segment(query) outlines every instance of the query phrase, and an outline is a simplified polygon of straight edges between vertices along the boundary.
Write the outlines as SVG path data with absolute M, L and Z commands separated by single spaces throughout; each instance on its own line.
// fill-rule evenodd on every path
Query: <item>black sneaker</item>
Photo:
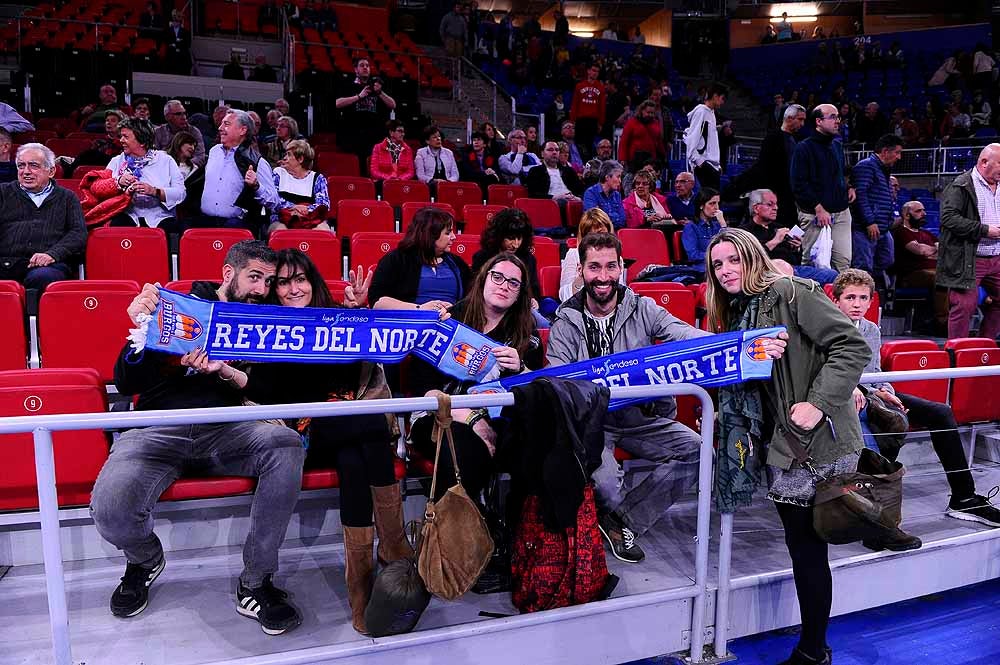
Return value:
M 975 495 L 971 498 L 960 501 L 951 501 L 946 514 L 951 517 L 963 520 L 976 522 L 993 527 L 1000 527 L 1000 510 L 992 506 L 988 498 L 980 495 Z
M 161 556 L 160 561 L 152 567 L 144 567 L 138 564 L 128 563 L 120 584 L 111 595 L 110 608 L 113 615 L 125 618 L 135 616 L 144 610 L 148 603 L 149 587 L 165 567 L 165 558 Z
M 285 591 L 276 588 L 273 584 L 271 575 L 267 575 L 260 587 L 249 589 L 240 582 L 238 586 L 237 597 L 237 613 L 254 619 L 259 622 L 264 633 L 271 635 L 279 635 L 298 626 L 302 620 L 297 610 L 284 600 L 289 596 Z
M 607 541 L 614 557 L 626 563 L 638 563 L 644 559 L 644 552 L 637 543 L 635 533 L 629 528 L 613 513 L 609 513 L 598 518 L 598 526 L 601 533 Z

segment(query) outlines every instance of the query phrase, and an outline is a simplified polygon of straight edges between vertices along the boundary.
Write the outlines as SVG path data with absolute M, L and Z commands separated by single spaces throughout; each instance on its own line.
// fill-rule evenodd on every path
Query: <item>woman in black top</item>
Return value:
M 300 419 L 286 423 L 301 433 L 308 449 L 306 468 L 336 468 L 339 480 L 340 514 L 344 535 L 347 585 L 353 626 L 360 633 L 365 633 L 364 612 L 368 603 L 374 566 L 372 552 L 376 527 L 379 535 L 378 558 L 384 562 L 413 557 L 413 552 L 403 533 L 400 487 L 395 478 L 394 437 L 390 423 L 395 418 L 382 414 Z M 253 365 L 246 373 L 234 369 L 234 376 L 226 380 L 245 386 L 247 396 L 254 401 L 271 404 L 391 398 L 380 364 L 363 362 L 328 364 L 290 363 L 261 363 Z M 270 301 L 289 307 L 338 307 L 314 263 L 301 250 L 288 249 L 280 251 Z M 346 306 L 355 307 L 364 302 L 371 275 L 352 275 L 352 283 L 346 294 Z
M 516 255 L 525 265 L 531 290 L 530 296 L 534 302 L 540 294 L 540 289 L 537 271 L 537 265 L 533 251 L 533 229 L 526 213 L 516 208 L 506 208 L 495 215 L 488 223 L 481 236 L 481 249 L 472 256 L 472 273 L 476 275 L 487 261 L 501 252 L 510 252 Z
M 488 260 L 477 274 L 467 298 L 450 308 L 448 312 L 452 317 L 504 345 L 493 349 L 500 378 L 542 367 L 544 357 L 532 314 L 526 280 L 527 272 L 523 263 L 515 254 L 503 252 Z M 497 435 L 484 410 L 453 409 L 453 435 L 463 485 L 470 497 L 477 502 L 494 469 Z M 425 381 L 417 394 L 435 395 L 442 392 L 452 395 L 464 394 L 472 384 L 446 376 L 435 370 L 421 378 Z M 433 414 L 414 414 L 415 419 L 411 428 L 411 439 L 416 450 L 429 459 L 433 459 L 435 448 L 431 435 L 434 419 Z M 438 499 L 449 488 L 454 478 L 450 455 L 442 454 L 439 464 Z

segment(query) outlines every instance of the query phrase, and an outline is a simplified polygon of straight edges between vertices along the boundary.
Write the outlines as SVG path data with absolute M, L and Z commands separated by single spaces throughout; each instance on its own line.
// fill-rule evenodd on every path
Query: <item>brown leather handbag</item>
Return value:
M 484 518 L 461 484 L 460 475 L 451 429 L 451 398 L 447 395 L 439 395 L 433 435 L 436 444 L 435 461 L 430 494 L 426 507 L 418 545 L 418 571 L 429 592 L 446 600 L 453 600 L 463 595 L 472 587 L 490 561 L 494 545 Z M 441 453 L 442 443 L 446 438 L 455 473 L 455 483 L 440 500 L 435 502 L 438 467 Z

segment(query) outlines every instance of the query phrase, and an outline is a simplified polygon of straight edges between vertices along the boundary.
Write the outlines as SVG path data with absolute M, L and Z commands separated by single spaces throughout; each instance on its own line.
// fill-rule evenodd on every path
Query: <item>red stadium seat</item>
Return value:
M 494 185 L 489 185 L 487 191 L 487 203 L 490 205 L 500 205 L 510 207 L 514 206 L 515 202 L 518 198 L 528 198 L 528 191 L 526 187 L 522 185 L 504 185 L 496 184 Z
M 538 268 L 541 291 L 541 297 L 550 297 L 559 300 L 558 294 L 560 285 L 561 268 L 557 266 L 547 266 Z
M 546 267 L 559 267 L 561 263 L 560 260 L 559 244 L 549 239 L 540 236 L 533 238 L 533 243 L 532 252 L 534 255 L 537 267 L 540 270 Z
M 480 238 L 475 236 L 469 236 L 459 235 L 451 246 L 450 253 L 459 256 L 467 265 L 471 267 L 474 255 L 480 248 Z
M 178 479 L 167 488 L 160 497 L 160 501 L 166 501 L 211 498 L 251 493 L 257 481 L 253 478 L 228 476 L 219 476 L 217 477 L 191 477 Z
M 185 279 L 221 281 L 222 269 L 226 255 L 230 247 L 240 241 L 253 239 L 253 234 L 247 229 L 220 229 L 190 229 L 184 232 L 180 240 L 179 277 Z
M 114 365 L 132 326 L 126 310 L 139 291 L 139 285 L 133 281 L 108 282 L 86 280 L 55 282 L 41 297 L 39 307 L 39 348 L 43 367 L 56 368 L 95 368 L 103 381 L 112 382 Z
M 325 282 L 334 300 L 339 303 L 343 302 L 346 288 L 350 283 L 345 280 L 338 279 L 334 280 L 328 279 Z
M 651 264 L 670 265 L 671 263 L 667 249 L 666 241 L 663 233 L 655 229 L 623 229 L 618 233 L 622 246 L 622 256 L 626 259 L 632 259 L 636 261 L 627 269 L 627 282 L 631 283 L 646 266 Z
M 462 216 L 464 223 L 463 234 L 474 235 L 480 235 L 495 215 L 502 210 L 506 209 L 508 206 L 474 204 L 468 204 L 463 207 Z
M 395 232 L 396 228 L 395 216 L 392 206 L 385 201 L 348 199 L 340 201 L 337 205 L 337 213 L 336 230 L 339 238 L 351 238 L 355 233 L 364 232 Z
M 543 328 L 538 330 L 541 344 L 544 361 L 542 366 L 547 366 L 548 362 L 546 357 L 547 349 L 550 333 L 550 328 Z
M 909 351 L 935 351 L 939 348 L 936 342 L 932 340 L 920 339 L 907 339 L 903 340 L 895 340 L 883 342 L 880 349 L 880 367 L 886 371 L 889 364 L 889 358 L 893 355 L 897 353 Z
M 561 227 L 562 223 L 560 211 L 558 205 L 555 201 L 548 199 L 519 198 L 515 200 L 515 206 L 526 213 L 534 229 L 539 229 Z
M 158 228 L 102 227 L 94 230 L 89 236 L 86 251 L 86 275 L 87 279 L 112 280 L 134 280 L 140 284 L 147 283 L 166 283 L 170 277 L 169 264 L 166 234 Z
M 93 139 L 69 138 L 56 138 L 47 140 L 45 145 L 51 149 L 57 156 L 69 156 L 74 158 L 84 151 L 89 149 L 93 143 Z
M 297 249 L 307 254 L 317 266 L 323 275 L 329 277 L 342 275 L 341 245 L 340 240 L 332 233 L 322 230 L 300 229 L 281 229 L 272 233 L 269 239 L 269 245 L 276 250 L 291 248 Z
M 78 371 L 34 369 L 0 372 L 0 417 L 84 413 L 102 413 L 107 411 L 107 397 L 103 387 L 92 374 Z M 110 443 L 108 436 L 101 430 L 53 432 L 57 495 L 59 506 L 89 505 L 93 484 L 108 455 Z M 4 451 L 4 473 L 0 475 L 0 510 L 31 510 L 38 507 L 36 478 L 32 434 L 0 435 L 0 443 Z
M 357 155 L 346 153 L 335 152 L 331 153 L 323 153 L 320 160 L 322 167 L 321 171 L 328 179 L 332 177 L 360 177 L 361 173 L 359 161 Z
M 81 196 L 81 191 L 80 186 L 81 180 L 76 178 L 66 179 L 61 178 L 56 180 L 56 184 L 69 190 L 75 194 L 79 200 Z
M 676 231 L 670 238 L 671 245 L 670 248 L 670 252 L 673 263 L 679 263 L 677 264 L 687 263 L 687 256 L 683 246 L 682 237 L 682 233 Z
M 882 368 L 886 371 L 900 371 L 950 368 L 950 360 L 947 352 L 942 350 L 930 350 L 926 351 L 907 351 L 895 353 L 887 359 L 887 367 Z M 895 386 L 898 391 L 938 402 L 947 402 L 948 396 L 948 379 L 926 379 L 914 381 L 899 382 Z
M 481 205 L 483 201 L 482 192 L 478 184 L 470 182 L 440 182 L 437 187 L 436 196 L 437 202 L 451 205 L 458 214 L 456 221 L 464 220 L 461 215 L 465 205 Z
M 947 340 L 944 345 L 944 349 L 947 351 L 957 352 L 964 349 L 997 348 L 997 342 L 993 339 L 982 337 L 967 337 L 963 338 L 956 338 Z
M 696 322 L 695 311 L 695 295 L 689 288 L 676 284 L 682 288 L 677 288 L 669 283 L 637 282 L 629 286 L 636 294 L 650 297 L 661 307 L 683 321 L 693 326 Z
M 386 180 L 383 184 L 382 200 L 395 207 L 401 206 L 408 202 L 416 202 L 429 203 L 431 199 L 429 187 L 424 183 L 417 180 Z
M 73 170 L 73 175 L 75 179 L 81 179 L 89 173 L 95 171 L 100 171 L 105 169 L 105 166 L 95 165 L 81 165 Z
M 24 369 L 26 366 L 27 340 L 24 322 L 25 307 L 23 289 L 20 294 L 12 290 L 0 290 L 0 319 L 5 323 L 0 328 L 0 370 Z
M 966 378 L 956 378 L 952 379 L 951 404 L 957 423 L 964 424 L 978 422 L 1000 420 L 1000 399 L 996 399 L 1000 392 L 1000 375 Z M 990 365 L 1000 365 L 1000 349 L 994 348 L 967 348 L 955 352 L 955 367 L 978 367 Z M 903 392 L 907 392 L 904 386 Z
M 402 208 L 401 223 L 400 230 L 404 233 L 407 231 L 416 213 L 420 210 L 427 207 L 431 207 L 443 210 L 449 213 L 455 220 L 455 208 L 449 204 L 437 202 L 433 203 L 428 203 L 411 202 L 403 204 Z
M 384 255 L 396 248 L 404 235 L 400 233 L 388 233 L 360 232 L 352 235 L 350 242 L 350 261 L 352 266 L 362 265 L 366 267 L 375 266 Z
M 565 210 L 566 216 L 566 225 L 571 228 L 575 228 L 578 226 L 583 213 L 583 208 L 582 201 L 572 199 L 567 201 Z
M 328 178 L 328 191 L 331 203 L 331 212 L 336 212 L 338 202 L 347 199 L 376 200 L 376 193 L 373 181 L 367 178 L 344 176 L 335 176 Z

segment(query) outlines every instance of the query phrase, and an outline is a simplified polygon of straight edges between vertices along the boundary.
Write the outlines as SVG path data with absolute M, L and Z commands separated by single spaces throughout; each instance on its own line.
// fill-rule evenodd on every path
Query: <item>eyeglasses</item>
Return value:
M 506 277 L 502 272 L 492 270 L 488 272 L 492 282 L 498 286 L 506 283 L 512 291 L 519 291 L 522 285 L 521 281 L 517 279 Z
M 180 116 L 185 116 L 187 115 L 186 111 L 175 111 L 167 114 L 167 115 Z

